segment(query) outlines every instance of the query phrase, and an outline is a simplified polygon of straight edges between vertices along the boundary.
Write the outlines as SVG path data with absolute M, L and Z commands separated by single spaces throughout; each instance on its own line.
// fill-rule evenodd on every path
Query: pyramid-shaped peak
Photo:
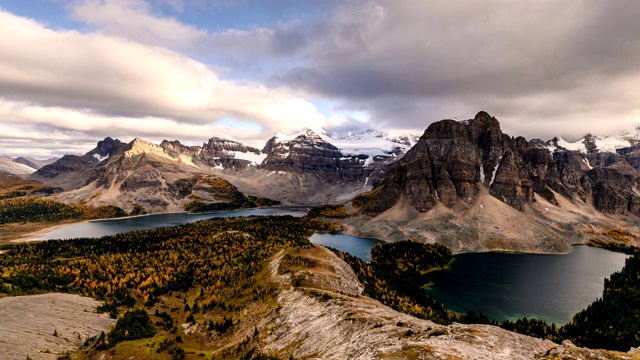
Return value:
M 303 135 L 308 136 L 314 136 L 321 137 L 326 134 L 326 131 L 317 128 L 315 129 L 311 127 L 305 127 L 301 133 L 297 136 Z
M 131 149 L 137 148 L 144 149 L 160 149 L 162 148 L 158 145 L 152 142 L 139 137 L 137 137 L 128 144 Z

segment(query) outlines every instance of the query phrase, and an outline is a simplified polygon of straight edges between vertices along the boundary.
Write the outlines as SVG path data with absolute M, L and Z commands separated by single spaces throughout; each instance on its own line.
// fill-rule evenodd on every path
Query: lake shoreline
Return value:
M 280 210 L 284 212 L 288 211 L 300 216 L 304 216 L 308 207 L 300 206 L 267 206 L 261 207 L 214 211 L 200 213 L 178 212 L 174 211 L 135 215 L 112 218 L 83 220 L 54 224 L 33 232 L 26 233 L 15 239 L 8 240 L 4 243 L 20 243 L 35 242 L 59 239 L 63 240 L 67 239 L 87 237 L 93 237 L 97 238 L 103 236 L 112 235 L 116 233 L 96 236 L 82 236 L 64 237 L 43 239 L 44 236 L 62 228 L 72 226 L 80 226 L 84 224 L 97 223 L 107 223 L 130 220 L 138 218 L 144 218 L 156 216 L 167 216 L 204 217 L 197 221 L 221 217 L 235 217 L 232 215 L 246 211 L 267 211 L 271 210 L 276 211 Z M 280 214 L 268 215 L 263 215 L 257 214 L 252 216 L 277 216 Z M 177 226 L 189 222 L 185 222 L 181 224 L 175 224 L 173 223 L 166 226 Z M 220 214 L 224 215 L 228 214 L 230 216 L 215 216 Z M 142 229 L 133 229 L 131 231 L 144 230 Z M 158 227 L 149 227 L 151 229 Z

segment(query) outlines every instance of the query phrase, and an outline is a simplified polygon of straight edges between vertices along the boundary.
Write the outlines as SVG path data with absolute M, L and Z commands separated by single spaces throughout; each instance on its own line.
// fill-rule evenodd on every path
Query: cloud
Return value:
M 588 131 L 606 133 L 634 128 L 640 121 L 637 110 L 638 83 L 640 79 L 640 45 L 637 40 L 640 24 L 633 20 L 640 12 L 640 3 L 631 1 L 589 3 L 582 1 L 563 2 L 562 6 L 551 0 L 510 2 L 493 0 L 480 2 L 467 1 L 406 1 L 401 3 L 389 1 L 350 3 L 330 19 L 329 31 L 314 41 L 308 65 L 293 69 L 279 79 L 281 83 L 301 86 L 329 97 L 344 99 L 345 106 L 369 111 L 373 122 L 416 128 L 444 117 L 470 118 L 479 110 L 486 110 L 498 117 L 506 130 L 522 130 L 525 135 L 552 136 L 556 134 L 579 136 Z
M 369 112 L 370 126 L 422 130 L 431 122 L 450 117 L 471 118 L 478 110 L 485 110 L 498 117 L 504 129 L 515 135 L 550 137 L 557 135 L 579 137 L 588 131 L 606 134 L 630 130 L 639 124 L 635 86 L 640 80 L 640 44 L 637 40 L 640 22 L 634 20 L 640 12 L 640 2 L 628 0 L 594 3 L 577 0 L 564 2 L 561 6 L 553 0 L 519 1 L 492 0 L 430 1 L 353 0 L 345 2 L 330 13 L 308 21 L 273 24 L 271 28 L 242 33 L 243 46 L 261 51 L 265 62 L 277 63 L 277 59 L 287 59 L 283 66 L 271 66 L 270 83 L 302 90 L 314 96 L 336 100 L 344 110 Z
M 469 118 L 482 109 L 497 117 L 506 133 L 546 139 L 558 135 L 576 139 L 587 132 L 606 135 L 625 132 L 639 126 L 640 41 L 638 43 L 640 2 L 627 0 L 601 2 L 537 0 L 513 1 L 501 0 L 419 1 L 363 0 L 331 1 L 304 11 L 307 3 L 267 1 L 256 4 L 245 1 L 166 0 L 159 2 L 136 0 L 73 0 L 68 7 L 72 17 L 96 31 L 91 33 L 47 29 L 38 22 L 0 12 L 0 30 L 13 36 L 0 38 L 3 53 L 0 57 L 0 117 L 16 125 L 27 120 L 64 135 L 78 131 L 86 137 L 115 133 L 162 137 L 199 140 L 224 131 L 241 140 L 265 138 L 277 131 L 292 133 L 306 125 L 323 126 L 337 132 L 377 128 L 420 134 L 430 123 L 445 118 Z M 226 19 L 251 15 L 250 9 L 267 11 L 259 23 L 246 22 L 239 26 L 198 26 L 183 22 L 182 12 L 193 11 L 193 6 Z M 332 105 L 319 111 L 314 105 L 319 100 Z
M 147 2 L 140 0 L 77 0 L 69 3 L 70 15 L 74 20 L 81 21 L 99 28 L 101 32 L 112 35 L 130 39 L 141 43 L 166 47 L 187 49 L 199 43 L 208 35 L 206 31 L 182 23 L 174 18 L 153 14 L 152 8 Z M 172 9 L 180 11 L 184 3 L 175 1 L 165 1 Z
M 216 125 L 217 121 L 231 118 L 255 124 L 263 137 L 278 131 L 294 131 L 310 123 L 320 125 L 324 119 L 311 104 L 287 88 L 269 88 L 257 82 L 238 82 L 220 79 L 214 71 L 203 64 L 180 54 L 163 48 L 144 45 L 120 38 L 93 33 L 85 34 L 74 31 L 55 31 L 44 27 L 37 22 L 0 11 L 0 32 L 13 35 L 0 38 L 0 48 L 4 49 L 0 61 L 0 118 L 4 122 L 48 125 L 60 130 L 108 133 L 153 134 L 199 135 L 202 140 L 214 135 L 206 130 L 236 130 Z M 241 139 L 256 132 L 241 130 L 236 136 Z

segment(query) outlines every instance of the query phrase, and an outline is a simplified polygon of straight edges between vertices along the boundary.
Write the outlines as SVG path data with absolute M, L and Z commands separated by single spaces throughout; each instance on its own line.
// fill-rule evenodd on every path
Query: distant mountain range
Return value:
M 52 158 L 44 160 L 37 159 L 29 157 L 23 157 L 13 158 L 5 156 L 0 156 L 0 173 L 19 175 L 25 175 L 33 173 L 39 169 L 44 166 L 52 163 L 59 159 L 56 158 Z
M 251 147 L 234 140 L 214 136 L 201 146 L 186 146 L 176 140 L 157 144 L 138 138 L 127 144 L 109 137 L 98 142 L 96 148 L 83 155 L 67 155 L 38 169 L 29 177 L 66 190 L 58 197 L 69 202 L 87 201 L 98 204 L 114 204 L 128 209 L 139 203 L 148 211 L 181 211 L 186 200 L 176 194 L 176 181 L 198 175 L 219 176 L 231 182 L 246 194 L 277 199 L 287 204 L 323 204 L 344 201 L 356 194 L 369 189 L 374 182 L 382 177 L 387 167 L 401 157 L 417 141 L 417 137 L 394 137 L 372 130 L 363 133 L 335 139 L 322 130 L 313 130 L 308 128 L 297 134 L 291 135 L 277 134 L 267 141 L 262 149 Z

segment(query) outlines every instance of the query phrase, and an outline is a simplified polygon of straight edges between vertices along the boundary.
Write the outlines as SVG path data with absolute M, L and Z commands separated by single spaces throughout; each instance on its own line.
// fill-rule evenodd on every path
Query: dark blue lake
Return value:
M 573 316 L 601 296 L 604 286 L 604 278 L 622 269 L 627 255 L 602 249 L 585 246 L 574 246 L 572 253 L 561 255 L 522 254 L 496 252 L 459 254 L 448 269 L 436 271 L 428 274 L 432 283 L 426 291 L 452 311 L 465 313 L 470 309 L 487 314 L 491 319 L 501 321 L 507 319 L 514 320 L 525 317 L 531 317 L 544 320 L 549 323 L 564 324 L 570 321 Z M 339 249 L 367 261 L 371 261 L 370 250 L 380 240 L 353 237 L 348 235 L 313 234 L 311 242 Z
M 604 278 L 622 269 L 627 255 L 602 249 L 585 246 L 575 246 L 571 253 L 564 255 L 514 254 L 506 253 L 473 253 L 456 255 L 454 261 L 448 269 L 436 271 L 428 274 L 432 284 L 426 291 L 452 311 L 464 313 L 471 309 L 487 314 L 490 318 L 500 321 L 507 319 L 513 320 L 524 317 L 531 317 L 544 320 L 549 323 L 564 324 L 570 322 L 573 315 L 603 295 Z
M 271 207 L 269 208 L 262 208 L 199 214 L 173 213 L 148 215 L 119 219 L 96 220 L 62 226 L 55 228 L 48 232 L 33 237 L 32 240 L 66 239 L 85 237 L 99 237 L 138 230 L 152 229 L 186 224 L 213 218 L 230 217 L 263 216 L 273 216 L 282 215 L 303 216 L 307 214 L 307 207 Z

